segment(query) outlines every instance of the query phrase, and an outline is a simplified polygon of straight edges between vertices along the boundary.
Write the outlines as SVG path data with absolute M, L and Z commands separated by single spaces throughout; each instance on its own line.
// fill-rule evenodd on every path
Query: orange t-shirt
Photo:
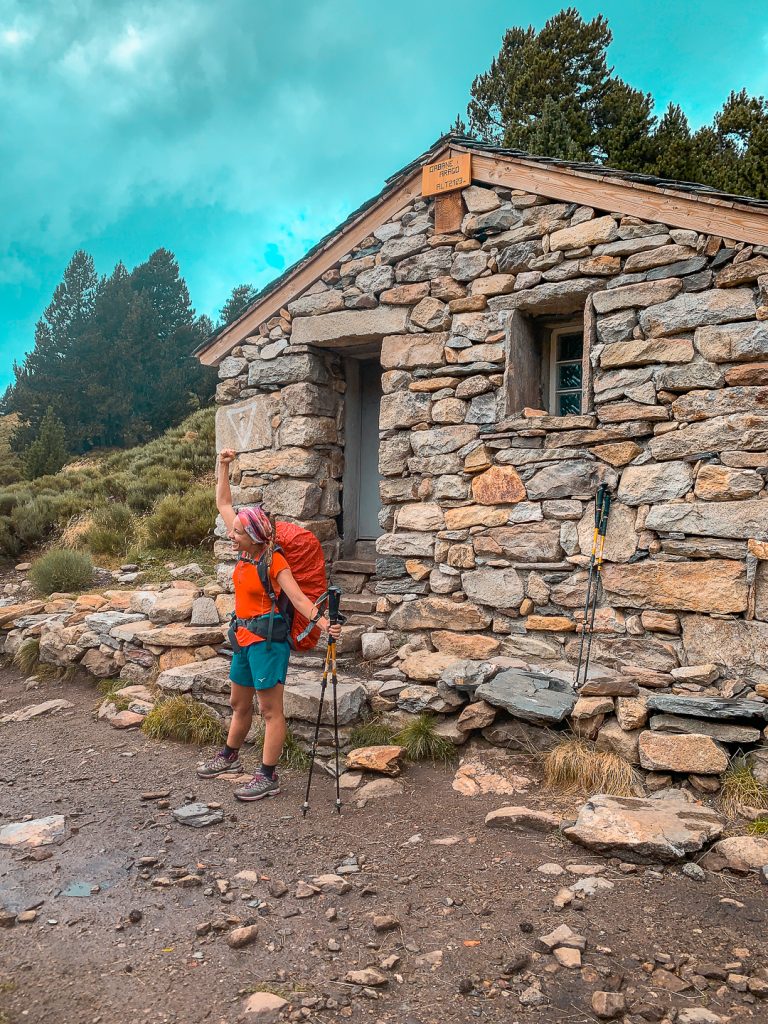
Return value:
M 261 582 L 256 565 L 251 561 L 239 560 L 232 575 L 235 595 L 235 611 L 238 619 L 250 619 L 269 613 L 272 607 L 272 603 Z M 288 564 L 281 552 L 273 552 L 269 575 L 275 595 L 279 596 L 281 589 L 277 581 L 278 574 L 288 568 Z M 240 625 L 235 634 L 238 645 L 244 647 L 263 640 Z

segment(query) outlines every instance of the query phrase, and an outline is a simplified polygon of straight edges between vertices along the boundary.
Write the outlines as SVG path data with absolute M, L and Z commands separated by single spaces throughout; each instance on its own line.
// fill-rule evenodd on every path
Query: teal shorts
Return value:
M 285 684 L 291 647 L 287 641 L 273 641 L 269 643 L 265 641 L 251 643 L 233 654 L 230 670 L 230 680 L 235 684 L 257 690 L 267 690 L 281 684 Z

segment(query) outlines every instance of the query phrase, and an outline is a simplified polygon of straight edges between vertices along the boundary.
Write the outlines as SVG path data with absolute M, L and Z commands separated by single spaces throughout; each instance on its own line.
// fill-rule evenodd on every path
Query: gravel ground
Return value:
M 201 783 L 193 773 L 201 751 L 172 743 L 149 742 L 140 732 L 119 732 L 92 718 L 99 695 L 85 683 L 46 683 L 29 693 L 18 674 L 0 669 L 0 714 L 52 698 L 70 699 L 74 707 L 57 715 L 1 727 L 5 758 L 0 769 L 0 824 L 56 814 L 66 815 L 67 834 L 42 861 L 0 846 L 0 905 L 15 913 L 36 908 L 36 919 L 0 930 L 0 1022 L 147 1024 L 239 1021 L 245 996 L 264 988 L 289 998 L 300 1019 L 449 1024 L 479 1020 L 545 1024 L 593 1022 L 592 992 L 621 988 L 632 1011 L 627 1021 L 660 1020 L 666 1007 L 708 1007 L 734 1021 L 767 1021 L 768 1005 L 732 983 L 700 976 L 703 965 L 745 976 L 763 965 L 767 919 L 764 887 L 755 879 L 711 874 L 700 882 L 657 864 L 624 874 L 617 862 L 595 857 L 557 835 L 517 834 L 484 828 L 485 813 L 506 803 L 552 808 L 538 786 L 537 767 L 522 755 L 481 754 L 533 782 L 522 795 L 465 797 L 452 789 L 453 768 L 406 768 L 403 796 L 375 800 L 360 808 L 349 793 L 341 817 L 333 814 L 333 781 L 316 775 L 309 817 L 302 819 L 304 776 L 284 773 L 280 798 L 251 805 L 237 805 L 223 779 Z M 548 875 L 537 870 L 547 864 L 594 864 L 614 886 L 556 911 L 552 898 L 575 874 Z M 582 969 L 568 969 L 536 951 L 536 938 L 564 922 L 587 939 Z M 334 870 L 350 857 L 361 869 L 348 875 L 349 892 L 296 898 L 297 883 Z M 221 803 L 225 819 L 199 830 L 174 822 L 170 810 L 192 798 Z M 697 975 L 693 986 L 678 994 L 661 987 L 670 971 L 650 978 L 651 964 Z M 349 970 L 380 969 L 388 983 L 367 988 L 344 981 Z M 257 923 L 258 938 L 241 950 L 226 942 L 230 928 Z M 522 1005 L 519 998 L 534 983 L 546 994 L 542 1005 Z M 169 807 L 140 794 L 169 790 Z M 389 930 L 375 930 L 373 915 L 391 915 Z M 561 800 L 557 809 L 575 818 L 575 808 Z

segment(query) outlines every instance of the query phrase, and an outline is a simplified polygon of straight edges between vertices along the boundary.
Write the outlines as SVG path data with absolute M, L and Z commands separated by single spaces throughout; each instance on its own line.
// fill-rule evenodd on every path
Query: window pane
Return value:
M 557 361 L 568 360 L 581 360 L 583 352 L 583 333 L 569 333 L 558 336 L 558 344 Z
M 580 393 L 560 394 L 557 397 L 557 415 L 579 414 L 581 411 L 581 394 Z
M 582 363 L 562 363 L 557 368 L 557 390 L 570 389 L 580 389 L 582 385 Z

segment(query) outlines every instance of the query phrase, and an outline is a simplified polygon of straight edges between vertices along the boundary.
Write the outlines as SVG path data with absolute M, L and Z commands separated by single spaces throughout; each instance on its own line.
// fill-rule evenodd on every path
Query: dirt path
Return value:
M 523 797 L 461 796 L 451 789 L 452 770 L 408 768 L 404 796 L 372 801 L 361 810 L 350 795 L 341 818 L 332 814 L 332 782 L 318 777 L 309 818 L 302 820 L 303 776 L 283 775 L 283 795 L 267 803 L 237 806 L 225 781 L 199 782 L 193 774 L 199 751 L 175 744 L 147 741 L 140 732 L 118 732 L 91 718 L 98 694 L 86 685 L 52 683 L 27 693 L 18 675 L 0 671 L 0 714 L 59 696 L 75 705 L 59 715 L 0 727 L 4 756 L 0 777 L 1 823 L 56 814 L 66 815 L 67 837 L 42 861 L 0 847 L 0 904 L 15 912 L 37 907 L 37 920 L 0 930 L 0 1022 L 145 1024 L 237 1021 L 245 996 L 262 986 L 284 994 L 310 1022 L 346 1019 L 424 1024 L 471 1021 L 593 1022 L 592 991 L 621 987 L 633 1012 L 626 1020 L 659 1020 L 666 1005 L 708 1007 L 735 1020 L 766 1021 L 768 1005 L 713 978 L 675 996 L 649 981 L 648 963 L 670 957 L 678 966 L 743 964 L 733 974 L 759 966 L 768 923 L 764 890 L 756 880 L 707 875 L 706 882 L 686 878 L 676 867 L 627 873 L 556 836 L 516 835 L 484 828 L 485 813 L 508 802 L 545 807 L 536 784 Z M 541 874 L 539 866 L 595 863 L 614 887 L 555 911 L 553 895 L 576 876 Z M 179 824 L 141 792 L 168 789 L 171 809 L 193 796 L 223 803 L 225 821 L 201 830 Z M 568 970 L 536 952 L 536 937 L 565 922 L 588 940 L 581 970 Z M 297 882 L 332 871 L 353 855 L 362 870 L 347 875 L 351 892 L 295 898 Z M 349 971 L 382 964 L 389 984 L 366 989 L 343 982 Z M 240 951 L 228 947 L 225 931 L 238 923 L 259 925 L 258 940 Z M 547 999 L 544 1005 L 522 1005 L 519 998 L 537 979 Z M 393 915 L 400 927 L 378 933 L 373 927 L 372 915 Z M 509 761 L 520 774 L 531 776 L 532 765 L 523 758 Z M 234 877 L 243 870 L 257 873 L 256 882 Z M 276 881 L 284 882 L 288 893 L 277 897 Z M 143 868 L 138 858 L 158 859 Z M 197 876 L 179 885 L 178 875 Z

